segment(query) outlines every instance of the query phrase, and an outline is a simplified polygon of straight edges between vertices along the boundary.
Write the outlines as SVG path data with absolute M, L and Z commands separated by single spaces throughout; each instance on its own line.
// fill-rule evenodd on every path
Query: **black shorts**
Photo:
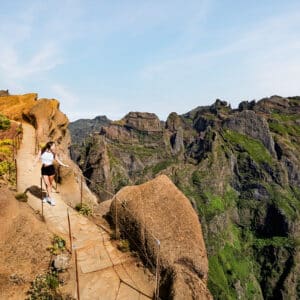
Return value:
M 54 165 L 50 165 L 48 166 L 42 166 L 41 170 L 41 174 L 43 175 L 50 176 L 55 175 L 55 170 Z

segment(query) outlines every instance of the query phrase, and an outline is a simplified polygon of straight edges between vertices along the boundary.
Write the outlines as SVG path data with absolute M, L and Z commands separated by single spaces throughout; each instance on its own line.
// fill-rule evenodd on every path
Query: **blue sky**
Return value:
M 183 113 L 198 106 L 212 104 L 216 98 L 228 101 L 234 108 L 240 101 L 256 99 L 276 94 L 285 96 L 300 95 L 300 1 L 289 1 L 265 0 L 260 1 L 226 0 L 144 0 L 128 1 L 51 0 L 45 1 L 25 0 L 21 1 L 2 1 L 0 15 L 0 88 L 8 89 L 14 94 L 37 92 L 40 98 L 55 98 L 60 101 L 62 109 L 71 120 L 105 114 L 111 119 L 119 119 L 129 111 L 143 111 L 154 112 L 163 120 L 172 111 Z

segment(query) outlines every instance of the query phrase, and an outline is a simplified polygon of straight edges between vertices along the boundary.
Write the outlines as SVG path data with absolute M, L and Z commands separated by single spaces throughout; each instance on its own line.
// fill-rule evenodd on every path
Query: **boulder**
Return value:
M 129 186 L 125 187 L 118 192 L 111 205 L 110 211 L 114 221 L 118 224 L 121 234 L 128 238 L 133 248 L 137 250 L 148 265 L 155 266 L 158 258 L 159 262 L 161 278 L 160 283 L 160 296 L 164 299 L 168 298 L 177 299 L 212 299 L 209 291 L 206 285 L 208 273 L 208 260 L 200 223 L 197 215 L 192 207 L 191 203 L 177 187 L 172 182 L 166 175 L 160 175 L 154 179 L 138 186 Z M 157 244 L 160 240 L 160 246 Z
M 57 255 L 53 261 L 53 265 L 56 270 L 59 271 L 65 271 L 67 268 L 68 270 L 70 258 L 69 255 L 65 254 L 59 254 L 61 255 Z

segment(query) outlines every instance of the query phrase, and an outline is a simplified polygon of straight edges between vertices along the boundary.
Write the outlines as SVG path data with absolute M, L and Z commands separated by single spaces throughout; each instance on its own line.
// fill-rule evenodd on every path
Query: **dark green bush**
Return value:
M 0 130 L 6 130 L 10 128 L 10 124 L 11 124 L 9 119 L 5 116 L 1 114 L 0 115 Z
M 59 284 L 58 274 L 55 272 L 51 271 L 45 274 L 38 275 L 35 279 L 31 284 L 31 286 L 28 292 L 27 291 L 28 296 L 27 300 L 61 300 L 64 298 L 55 290 L 58 288 Z
M 15 197 L 18 201 L 23 202 L 27 202 L 28 200 L 28 195 L 27 197 L 26 193 L 19 193 L 15 195 Z
M 92 210 L 90 206 L 88 204 L 84 203 L 80 204 L 82 203 L 80 203 L 76 205 L 75 208 L 79 213 L 83 215 L 88 216 L 92 214 Z

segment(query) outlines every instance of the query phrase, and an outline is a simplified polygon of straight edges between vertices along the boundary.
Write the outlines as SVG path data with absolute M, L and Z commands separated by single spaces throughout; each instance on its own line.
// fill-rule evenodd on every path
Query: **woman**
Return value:
M 47 202 L 54 206 L 55 205 L 55 201 L 51 195 L 52 193 L 52 184 L 54 179 L 55 173 L 55 169 L 53 163 L 55 159 L 61 166 L 67 167 L 69 166 L 65 164 L 60 161 L 55 152 L 56 147 L 54 142 L 50 141 L 40 150 L 36 159 L 33 165 L 33 168 L 40 159 L 42 163 L 41 173 L 46 186 L 47 195 L 43 200 L 44 203 Z

